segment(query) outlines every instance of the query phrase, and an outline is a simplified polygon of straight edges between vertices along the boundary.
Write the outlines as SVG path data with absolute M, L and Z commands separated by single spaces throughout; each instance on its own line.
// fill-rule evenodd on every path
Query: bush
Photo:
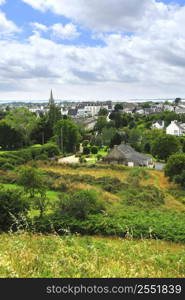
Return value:
M 3 170 L 13 170 L 14 169 L 14 165 L 13 165 L 10 163 L 7 162 L 5 163 L 1 166 L 2 171 Z
M 180 175 L 185 169 L 185 154 L 176 154 L 171 156 L 170 156 L 165 167 L 165 175 L 169 177 L 171 181 L 172 180 L 176 175 Z
M 91 147 L 91 153 L 93 154 L 97 154 L 98 152 L 98 148 L 96 146 L 92 146 L 94 147 Z
M 90 153 L 90 148 L 88 147 L 84 147 L 83 150 L 83 154 L 85 155 L 89 155 Z
M 165 203 L 164 201 L 165 197 L 163 192 L 161 190 L 154 186 L 144 186 L 146 187 L 141 187 L 136 189 L 130 188 L 126 196 L 126 201 L 127 205 L 149 207 L 156 207 Z
M 62 195 L 61 194 L 59 204 L 58 202 L 59 212 L 63 215 L 67 215 L 73 217 L 77 219 L 86 219 L 89 214 L 92 213 L 99 213 L 105 209 L 103 208 L 105 208 L 103 203 L 96 192 L 91 190 L 87 190 L 85 191 L 78 191 L 74 193 L 67 195 Z
M 79 158 L 79 163 L 86 163 L 86 159 L 82 156 L 80 157 Z
M 149 209 L 150 210 L 127 208 L 121 212 L 112 214 L 92 214 L 87 217 L 87 219 L 83 220 L 78 219 L 71 216 L 61 216 L 61 214 L 53 214 L 40 219 L 36 218 L 34 224 L 35 224 L 35 228 L 38 232 L 47 233 L 52 233 L 54 231 L 60 234 L 66 234 L 66 229 L 70 232 L 75 234 L 77 233 L 85 235 L 93 235 L 116 236 L 124 237 L 129 235 L 133 238 L 141 239 L 142 238 L 150 238 L 159 239 L 176 242 L 185 243 L 185 237 L 184 233 L 185 223 L 184 213 L 169 212 Z
M 89 143 L 89 140 L 84 140 L 82 143 L 83 148 L 84 147 L 87 147 Z
M 0 186 L 0 230 L 3 231 L 8 231 L 10 228 L 14 223 L 13 217 L 19 219 L 20 215 L 20 214 L 24 214 L 28 212 L 29 207 L 28 203 L 24 197 L 23 194 L 22 190 L 18 188 L 13 190 L 7 189 L 2 186 Z

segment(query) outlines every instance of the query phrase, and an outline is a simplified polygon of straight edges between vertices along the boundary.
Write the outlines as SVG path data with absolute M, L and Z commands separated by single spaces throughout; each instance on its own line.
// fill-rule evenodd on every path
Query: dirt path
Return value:
M 65 157 L 58 160 L 58 163 L 62 163 L 60 164 L 65 163 L 79 163 L 79 157 L 75 157 L 75 155 L 73 155 L 71 156 Z M 86 158 L 86 161 L 88 161 L 92 160 L 92 158 Z

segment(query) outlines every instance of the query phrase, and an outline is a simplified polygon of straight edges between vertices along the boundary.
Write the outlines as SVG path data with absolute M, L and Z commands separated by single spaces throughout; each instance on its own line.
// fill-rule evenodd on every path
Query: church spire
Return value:
M 54 101 L 52 89 L 51 90 L 49 102 L 50 105 L 55 103 L 54 102 Z

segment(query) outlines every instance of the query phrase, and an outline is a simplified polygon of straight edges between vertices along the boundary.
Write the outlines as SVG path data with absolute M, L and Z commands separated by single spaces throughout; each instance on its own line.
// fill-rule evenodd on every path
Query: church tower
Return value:
M 50 105 L 55 103 L 53 96 L 53 94 L 52 90 L 51 90 L 49 102 L 49 106 Z

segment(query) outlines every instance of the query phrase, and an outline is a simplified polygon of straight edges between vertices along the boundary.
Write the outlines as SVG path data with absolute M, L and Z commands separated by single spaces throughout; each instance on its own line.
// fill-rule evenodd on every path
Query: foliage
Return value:
M 55 127 L 55 132 L 57 135 L 59 141 L 59 145 L 60 145 L 62 151 L 68 153 L 74 153 L 76 150 L 81 138 L 80 132 L 78 126 L 71 120 L 67 120 L 62 120 L 58 121 Z
M 0 186 L 0 231 L 6 231 L 10 230 L 10 228 L 14 223 L 15 219 L 20 217 L 20 214 L 24 214 L 27 213 L 29 207 L 28 203 L 24 197 L 21 189 L 18 188 L 13 190 L 4 188 L 3 186 Z
M 24 143 L 24 139 L 22 134 L 18 131 L 19 130 L 12 127 L 12 126 L 8 124 L 4 121 L 0 121 L 0 145 L 1 149 L 5 150 L 9 150 L 18 149 L 22 147 Z
M 38 169 L 29 166 L 25 166 L 20 169 L 19 173 L 20 175 L 17 181 L 19 185 L 20 183 L 24 188 L 25 193 L 29 194 L 30 199 L 34 202 L 33 203 L 34 207 L 40 210 L 40 216 L 42 216 L 47 206 L 46 190 L 46 186 L 45 181 L 43 177 L 43 173 Z
M 86 219 L 89 214 L 92 213 L 98 213 L 102 212 L 105 208 L 103 203 L 96 192 L 91 190 L 85 190 L 83 191 L 81 190 L 68 195 L 63 195 L 63 193 L 60 197 L 60 200 L 58 204 L 58 208 L 56 212 L 58 214 L 66 215 L 74 217 L 77 219 Z
M 155 140 L 154 141 L 152 147 L 152 154 L 160 159 L 165 160 L 167 160 L 169 156 L 176 153 L 181 151 L 182 148 L 179 140 L 178 137 L 171 135 L 161 135 Z
M 86 155 L 90 154 L 91 150 L 91 148 L 89 147 L 84 147 L 83 150 L 83 154 Z
M 98 148 L 96 146 L 92 146 L 91 149 L 91 153 L 93 154 L 97 154 L 98 152 Z
M 171 179 L 169 180 L 174 180 L 175 182 L 179 184 L 183 187 L 185 187 L 184 184 L 184 180 L 185 160 L 185 155 L 184 153 L 182 154 L 175 154 L 169 157 L 169 158 L 165 167 L 165 175 L 169 177 Z

